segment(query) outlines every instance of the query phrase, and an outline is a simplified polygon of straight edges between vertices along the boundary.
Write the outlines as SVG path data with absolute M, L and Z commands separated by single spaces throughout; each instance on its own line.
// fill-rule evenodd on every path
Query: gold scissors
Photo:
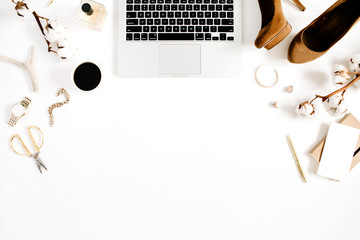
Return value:
M 26 156 L 31 158 L 34 159 L 35 163 L 36 163 L 39 170 L 42 174 L 42 172 L 41 168 L 43 167 L 46 171 L 47 169 L 46 167 L 40 158 L 39 156 L 40 152 L 40 150 L 44 142 L 44 137 L 43 133 L 40 128 L 39 128 L 35 126 L 31 126 L 27 128 L 27 130 L 35 150 L 35 153 L 32 154 L 27 147 L 23 141 L 18 134 L 16 134 L 12 137 L 10 141 L 10 145 L 13 151 L 17 154 L 22 156 Z M 13 143 L 14 139 L 18 139 L 21 144 L 23 147 L 26 153 L 20 153 L 16 151 L 13 145 Z M 31 129 L 34 129 L 38 131 L 41 137 L 41 141 L 40 145 L 37 144 L 35 140 L 31 131 Z

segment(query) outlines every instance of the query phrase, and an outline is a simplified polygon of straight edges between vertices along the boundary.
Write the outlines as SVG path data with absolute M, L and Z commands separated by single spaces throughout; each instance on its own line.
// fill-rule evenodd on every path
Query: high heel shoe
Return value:
M 298 33 L 292 41 L 289 48 L 288 55 L 288 60 L 293 63 L 304 63 L 312 61 L 323 55 L 345 35 L 360 19 L 360 0 L 339 0 L 334 4 L 321 15 L 306 27 Z
M 287 21 L 283 13 L 281 2 L 281 0 L 258 0 L 262 16 L 262 20 L 261 29 L 255 41 L 255 45 L 258 49 L 264 47 L 269 50 L 275 46 L 283 40 L 292 30 L 291 25 Z M 292 0 L 300 9 L 304 11 L 305 7 L 301 3 L 299 0 Z

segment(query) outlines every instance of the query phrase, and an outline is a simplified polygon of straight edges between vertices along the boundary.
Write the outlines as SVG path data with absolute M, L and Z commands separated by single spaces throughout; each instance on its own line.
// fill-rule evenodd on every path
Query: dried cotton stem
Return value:
M 35 48 L 33 45 L 31 48 L 31 52 L 30 61 L 24 63 L 12 58 L 5 56 L 0 55 L 0 60 L 6 61 L 14 64 L 18 66 L 23 68 L 28 71 L 32 84 L 34 92 L 37 92 L 38 88 L 37 78 L 33 67 L 33 63 L 35 52 Z

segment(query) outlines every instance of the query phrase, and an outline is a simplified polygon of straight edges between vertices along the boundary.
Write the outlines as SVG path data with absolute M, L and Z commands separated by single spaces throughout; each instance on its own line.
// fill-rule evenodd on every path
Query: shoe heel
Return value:
M 272 39 L 264 46 L 267 50 L 269 50 L 271 49 L 281 42 L 281 41 L 288 36 L 292 29 L 291 25 L 288 22 L 285 27 Z

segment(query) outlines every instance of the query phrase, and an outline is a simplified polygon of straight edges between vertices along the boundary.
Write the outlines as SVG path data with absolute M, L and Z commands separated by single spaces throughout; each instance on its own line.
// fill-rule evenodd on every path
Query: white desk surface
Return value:
M 345 182 L 337 183 L 316 175 L 317 164 L 307 154 L 326 133 L 329 125 L 334 119 L 326 114 L 308 122 L 295 117 L 294 109 L 299 102 L 312 98 L 313 94 L 327 94 L 333 88 L 329 71 L 335 62 L 345 64 L 353 55 L 360 52 L 359 38 L 360 34 L 358 25 L 327 54 L 319 60 L 303 65 L 290 64 L 286 58 L 288 46 L 293 36 L 332 4 L 334 0 L 302 1 L 308 8 L 306 12 L 301 12 L 289 1 L 283 1 L 285 13 L 293 28 L 291 35 L 271 51 L 255 49 L 253 42 L 259 30 L 261 19 L 257 0 L 243 0 L 243 46 L 242 77 L 231 79 L 121 79 L 114 74 L 116 37 L 114 33 L 114 1 L 103 1 L 109 13 L 102 32 L 95 32 L 78 23 L 75 17 L 79 1 L 67 1 L 55 0 L 50 8 L 46 8 L 47 0 L 33 1 L 39 14 L 59 21 L 68 27 L 70 33 L 79 46 L 81 52 L 75 60 L 61 61 L 55 55 L 47 53 L 45 43 L 34 21 L 23 22 L 17 17 L 10 0 L 0 1 L 1 42 L 0 53 L 25 61 L 31 45 L 37 48 L 36 64 L 40 88 L 37 94 L 33 94 L 27 72 L 6 62 L 0 62 L 0 240 L 14 240 L 35 239 L 40 240 L 119 239 L 130 240 L 153 239 L 160 240 L 207 239 L 235 240 L 242 239 L 306 239 L 360 239 L 359 217 L 360 213 L 360 167 L 356 167 Z M 14 133 L 25 134 L 25 128 L 31 124 L 42 128 L 46 137 L 41 155 L 49 170 L 41 175 L 31 159 L 14 155 L 9 146 L 9 140 Z M 88 94 L 76 90 L 71 83 L 71 70 L 76 63 L 87 60 L 97 61 L 102 66 L 105 76 L 98 90 Z M 273 65 L 281 76 L 277 86 L 270 89 L 260 88 L 253 79 L 254 69 L 261 64 Z M 33 100 L 26 117 L 13 129 L 6 124 L 12 105 L 25 96 Z M 62 108 L 54 110 L 55 127 L 49 128 L 47 109 L 51 104 L 63 100 L 54 96 L 60 87 L 66 88 L 71 94 L 71 102 Z M 302 182 L 285 136 L 290 131 L 309 184 Z M 360 89 L 352 89 L 347 94 L 352 113 L 360 119 Z M 285 93 L 284 88 L 289 85 L 295 86 L 292 94 Z M 280 109 L 271 108 L 273 101 L 279 101 Z

